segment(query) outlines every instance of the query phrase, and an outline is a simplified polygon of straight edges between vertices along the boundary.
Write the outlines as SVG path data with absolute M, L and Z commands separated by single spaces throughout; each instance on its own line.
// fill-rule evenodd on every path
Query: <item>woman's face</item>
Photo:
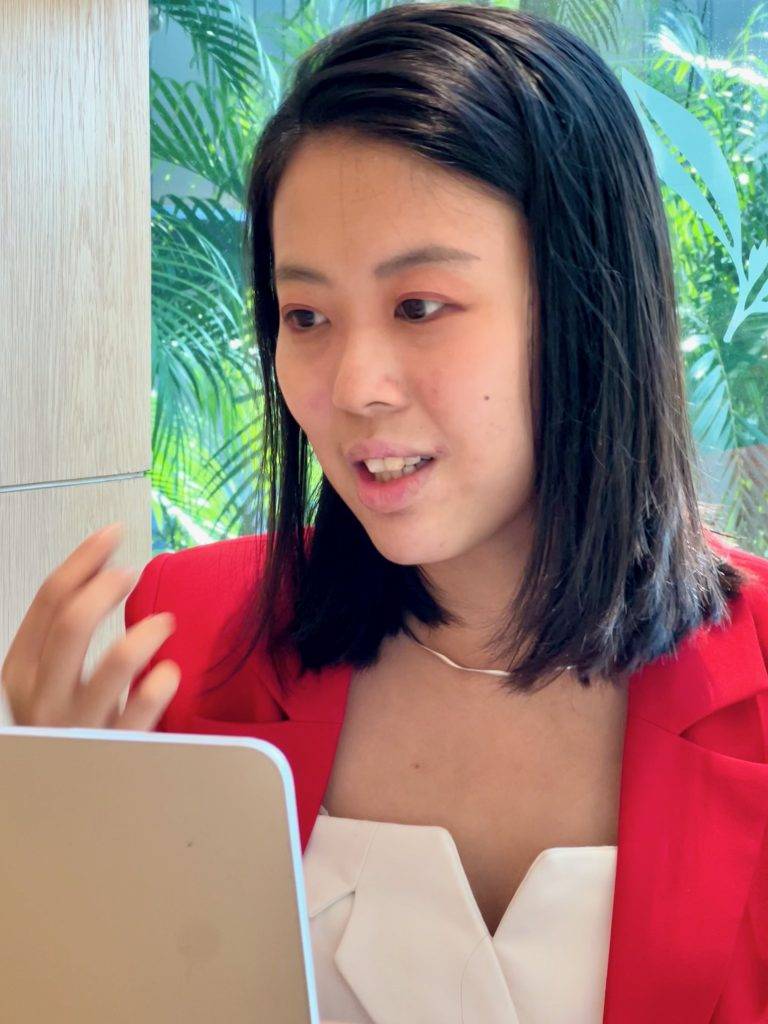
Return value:
M 532 412 L 530 407 L 528 341 L 532 310 L 526 225 L 521 213 L 475 184 L 426 161 L 396 145 L 337 134 L 307 138 L 296 151 L 281 180 L 273 206 L 272 231 L 280 323 L 275 362 L 278 383 L 290 412 L 305 432 L 329 482 L 359 520 L 382 556 L 398 564 L 423 564 L 451 559 L 491 540 L 515 541 L 528 536 L 533 474 Z M 406 477 L 407 493 L 394 510 L 364 497 L 358 491 L 358 470 L 345 456 L 350 445 L 371 439 L 391 442 L 417 454 L 438 453 L 421 481 Z M 376 274 L 375 267 L 404 252 L 429 246 L 455 249 L 471 254 L 460 259 L 410 263 Z M 309 269 L 328 280 L 315 280 L 303 272 L 280 273 L 287 264 Z

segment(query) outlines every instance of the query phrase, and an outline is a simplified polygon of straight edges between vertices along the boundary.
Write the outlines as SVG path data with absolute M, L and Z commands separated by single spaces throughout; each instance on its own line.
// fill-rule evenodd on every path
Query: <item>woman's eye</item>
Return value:
M 400 305 L 404 307 L 408 305 L 415 306 L 418 310 L 418 307 L 427 305 L 444 306 L 448 304 L 435 300 L 431 300 L 415 298 L 416 299 L 405 299 Z M 417 322 L 426 318 L 422 315 L 416 315 L 416 322 Z
M 292 310 L 285 314 L 284 320 L 287 322 L 297 324 L 291 318 L 298 316 L 301 317 L 310 317 L 314 315 L 314 311 L 307 309 L 295 309 L 297 310 Z M 298 324 L 300 332 L 306 332 L 306 328 L 312 327 L 312 323 L 300 323 Z
M 404 308 L 410 306 L 410 315 L 404 319 L 417 323 L 426 319 L 424 313 L 420 311 L 426 306 L 431 305 L 441 307 L 449 304 L 440 301 L 415 298 L 403 300 L 399 305 Z M 299 333 L 306 333 L 315 325 L 306 321 L 315 314 L 313 310 L 307 309 L 294 309 L 285 314 L 284 320 L 297 326 Z M 294 320 L 291 318 L 299 318 Z

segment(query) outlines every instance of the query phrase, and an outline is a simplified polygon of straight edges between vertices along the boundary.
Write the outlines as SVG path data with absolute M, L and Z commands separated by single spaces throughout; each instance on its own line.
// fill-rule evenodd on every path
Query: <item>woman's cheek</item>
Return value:
M 342 439 L 334 437 L 330 405 L 324 390 L 310 384 L 305 379 L 301 385 L 293 389 L 292 396 L 293 400 L 292 404 L 287 403 L 292 415 L 306 435 L 319 461 L 324 468 L 333 462 L 333 456 L 329 454 L 338 446 Z
M 306 381 L 299 366 L 293 359 L 286 355 L 285 349 L 278 343 L 275 355 L 275 375 L 278 386 L 287 407 L 293 417 L 302 428 L 306 430 L 307 416 L 311 413 L 311 409 L 307 407 Z
M 314 385 L 309 387 L 306 391 L 303 397 L 303 403 L 306 409 L 307 415 L 311 418 L 314 423 L 322 424 L 327 417 L 328 410 L 330 406 L 327 394 L 325 390 Z

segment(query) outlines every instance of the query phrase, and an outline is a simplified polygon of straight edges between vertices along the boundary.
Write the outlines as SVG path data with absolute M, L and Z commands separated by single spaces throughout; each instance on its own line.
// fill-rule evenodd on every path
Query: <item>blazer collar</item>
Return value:
M 682 641 L 677 656 L 657 659 L 630 679 L 620 799 L 616 880 L 607 978 L 604 1024 L 637 1024 L 641 1022 L 686 1020 L 687 1024 L 709 1023 L 726 980 L 731 955 L 761 853 L 768 823 L 768 753 L 763 722 L 762 750 L 747 749 L 719 752 L 684 734 L 700 721 L 768 691 L 768 673 L 748 601 L 743 596 L 731 604 L 732 623 L 702 627 Z

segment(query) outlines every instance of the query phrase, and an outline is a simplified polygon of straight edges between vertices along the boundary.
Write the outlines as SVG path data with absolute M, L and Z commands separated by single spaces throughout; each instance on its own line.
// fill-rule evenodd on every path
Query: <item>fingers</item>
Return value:
M 75 591 L 99 572 L 122 538 L 123 524 L 118 522 L 89 536 L 46 578 L 34 597 L 6 653 L 0 674 L 6 683 L 9 697 L 13 703 L 26 705 L 31 700 L 37 674 L 37 667 L 52 623 L 59 610 Z
M 168 658 L 153 668 L 134 691 L 121 713 L 119 709 L 123 692 L 152 659 L 176 627 L 171 612 L 149 616 L 132 626 L 121 640 L 111 646 L 87 682 L 81 680 L 82 665 L 95 630 L 106 614 L 127 596 L 139 575 L 135 570 L 103 567 L 123 537 L 122 523 L 118 522 L 88 537 L 42 582 L 13 640 L 0 671 L 14 716 L 21 724 L 153 730 L 176 691 L 181 673 L 179 666 Z
M 12 658 L 22 663 L 29 663 L 38 660 L 45 636 L 58 607 L 79 586 L 98 571 L 114 550 L 121 533 L 116 529 L 109 534 L 92 534 L 84 541 L 46 578 L 33 599 L 8 650 L 7 660 Z
M 135 676 L 146 666 L 158 649 L 174 631 L 176 625 L 174 615 L 166 612 L 144 618 L 129 629 L 123 638 L 111 647 L 97 666 L 87 684 L 78 687 L 72 707 L 73 720 L 85 727 L 99 728 L 123 718 L 120 728 L 145 728 L 143 724 L 124 725 L 125 712 L 129 710 L 128 721 L 142 722 L 159 708 L 160 714 L 165 708 L 158 703 L 165 695 L 173 680 L 177 683 L 181 672 L 173 661 L 159 663 L 166 667 L 154 678 L 149 673 L 144 682 L 152 678 L 149 689 L 140 699 L 136 708 L 130 709 L 134 701 L 133 695 L 122 715 L 115 717 L 121 695 Z M 175 684 L 168 697 L 175 691 Z
M 39 660 L 33 700 L 33 716 L 43 722 L 69 724 L 69 710 L 73 704 L 81 682 L 82 665 L 95 629 L 110 610 L 118 605 L 127 595 L 135 582 L 137 573 L 113 568 L 98 573 L 77 589 L 54 616 L 43 644 Z
M 140 685 L 131 695 L 123 712 L 119 714 L 111 724 L 111 728 L 127 730 L 153 731 L 176 691 L 180 682 L 181 670 L 177 663 L 166 658 L 157 664 L 147 675 Z

